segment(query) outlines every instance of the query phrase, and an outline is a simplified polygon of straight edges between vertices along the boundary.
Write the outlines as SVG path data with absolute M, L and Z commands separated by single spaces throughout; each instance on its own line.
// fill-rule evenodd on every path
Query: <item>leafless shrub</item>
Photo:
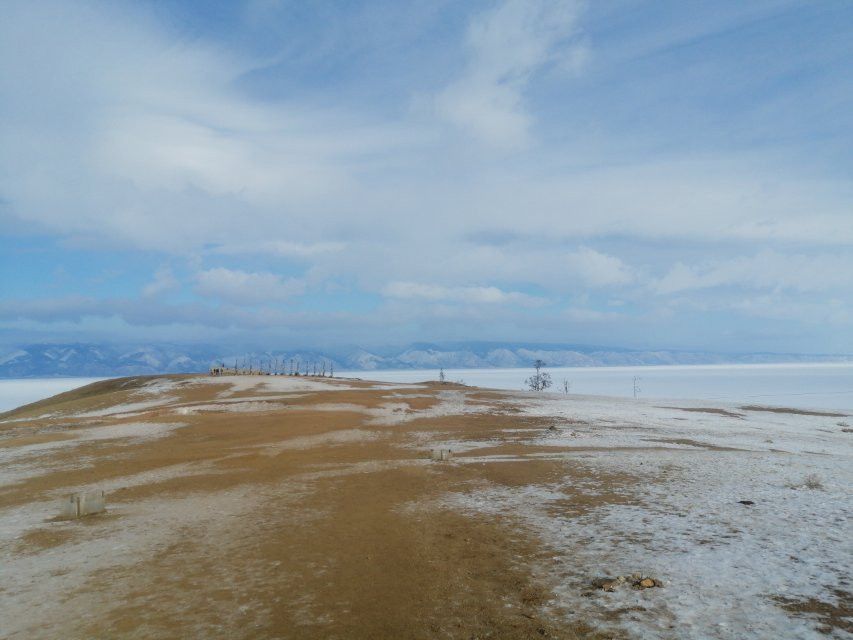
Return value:
M 805 477 L 803 485 L 807 488 L 814 490 L 819 490 L 824 488 L 820 479 L 816 474 L 810 474 Z
M 798 483 L 793 482 L 789 482 L 786 486 L 791 489 L 799 489 L 806 488 L 812 490 L 820 490 L 825 489 L 818 475 L 813 473 L 807 475 L 803 480 Z
M 784 486 L 790 489 L 811 489 L 815 491 L 823 488 L 823 484 L 816 473 L 811 473 L 798 482 L 790 482 Z

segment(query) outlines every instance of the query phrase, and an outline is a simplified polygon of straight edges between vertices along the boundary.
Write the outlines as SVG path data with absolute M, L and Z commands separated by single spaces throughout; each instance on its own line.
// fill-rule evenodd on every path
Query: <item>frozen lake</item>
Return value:
M 569 382 L 569 392 L 575 394 L 633 397 L 635 377 L 638 389 L 637 397 L 645 399 L 693 399 L 737 403 L 853 411 L 853 364 L 775 364 L 771 365 L 710 365 L 609 367 L 545 368 L 553 380 L 552 392 L 564 393 L 564 380 Z M 446 379 L 483 387 L 512 390 L 526 389 L 525 379 L 533 373 L 532 369 L 445 369 Z M 438 379 L 439 370 L 388 370 L 341 372 L 341 376 L 396 382 L 412 382 Z
M 22 379 L 0 379 L 0 412 L 7 411 L 16 407 L 33 402 L 95 382 L 106 378 L 73 378 L 44 378 Z

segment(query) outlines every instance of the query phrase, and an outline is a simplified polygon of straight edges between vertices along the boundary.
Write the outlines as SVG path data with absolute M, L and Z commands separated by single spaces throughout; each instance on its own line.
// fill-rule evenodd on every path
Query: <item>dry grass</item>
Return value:
M 425 638 L 619 638 L 620 634 L 547 609 L 553 585 L 532 573 L 543 549 L 542 541 L 510 520 L 440 508 L 440 496 L 485 484 L 519 487 L 558 479 L 568 471 L 563 465 L 538 459 L 526 463 L 430 464 L 425 458 L 430 446 L 424 435 L 450 436 L 459 440 L 494 439 L 499 449 L 522 456 L 540 449 L 523 445 L 517 435 L 501 438 L 501 429 L 514 428 L 534 435 L 551 423 L 508 415 L 452 415 L 377 427 L 361 410 L 315 410 L 314 405 L 336 403 L 370 409 L 406 401 L 412 411 L 427 410 L 439 403 L 438 391 L 478 392 L 454 385 L 431 385 L 416 392 L 360 389 L 304 393 L 276 411 L 174 415 L 174 407 L 191 402 L 212 402 L 221 386 L 199 385 L 176 391 L 174 405 L 151 408 L 143 417 L 82 419 L 52 418 L 24 419 L 52 412 L 67 413 L 128 402 L 150 378 L 105 381 L 12 412 L 19 420 L 5 436 L 8 447 L 61 440 L 79 426 L 178 421 L 184 425 L 154 440 L 103 439 L 50 450 L 33 462 L 36 474 L 0 489 L 0 507 L 30 509 L 76 487 L 109 485 L 106 514 L 71 522 L 50 524 L 51 510 L 15 541 L 14 557 L 33 559 L 30 567 L 104 544 L 97 569 L 33 576 L 29 584 L 42 581 L 40 596 L 29 611 L 16 611 L 27 637 Z M 603 491 L 601 496 L 566 497 L 574 510 L 625 498 Z M 90 617 L 68 628 L 67 612 L 83 604 Z M 500 402 L 500 396 L 480 393 L 471 403 Z M 151 537 L 133 533 L 147 529 Z
M 784 609 L 795 616 L 814 619 L 819 623 L 818 630 L 822 633 L 829 635 L 837 631 L 841 632 L 841 637 L 846 637 L 847 634 L 853 634 L 853 593 L 840 589 L 831 590 L 837 602 L 828 602 L 813 598 L 807 599 L 796 599 L 778 596 L 773 599 Z
M 792 482 L 787 484 L 788 488 L 795 489 L 800 489 L 804 488 L 812 490 L 823 490 L 824 488 L 822 481 L 817 474 L 808 474 L 799 483 Z

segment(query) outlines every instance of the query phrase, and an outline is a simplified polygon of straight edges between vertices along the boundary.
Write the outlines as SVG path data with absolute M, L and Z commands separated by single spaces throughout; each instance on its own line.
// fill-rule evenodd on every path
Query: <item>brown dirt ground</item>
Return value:
M 847 414 L 832 412 L 825 412 L 805 410 L 791 408 L 775 407 L 770 407 L 754 405 L 741 406 L 740 409 L 745 411 L 762 412 L 796 415 L 834 417 L 848 417 Z
M 554 587 L 533 568 L 555 552 L 510 516 L 488 516 L 441 507 L 441 496 L 485 483 L 512 487 L 547 483 L 584 470 L 547 459 L 473 464 L 428 462 L 429 436 L 493 442 L 494 448 L 471 452 L 520 456 L 552 449 L 522 446 L 500 429 L 546 430 L 551 422 L 513 416 L 509 407 L 501 413 L 423 417 L 390 425 L 376 425 L 360 410 L 316 411 L 314 404 L 343 403 L 370 409 L 389 403 L 408 402 L 410 412 L 429 410 L 440 403 L 438 393 L 453 390 L 468 394 L 471 404 L 502 406 L 501 395 L 456 385 L 427 385 L 427 389 L 373 390 L 368 383 L 343 383 L 356 389 L 305 393 L 300 397 L 276 399 L 287 407 L 276 411 L 176 415 L 175 407 L 212 401 L 228 384 L 188 386 L 167 393 L 176 401 L 131 418 L 72 419 L 68 414 L 145 399 L 135 395 L 149 380 L 136 378 L 101 382 L 4 415 L 17 421 L 0 424 L 0 446 L 13 447 L 69 438 L 77 427 L 142 422 L 183 424 L 158 439 L 116 438 L 81 442 L 71 450 L 51 449 L 43 473 L 0 488 L 0 507 L 17 507 L 84 486 L 114 481 L 116 488 L 107 494 L 108 513 L 54 526 L 49 517 L 15 541 L 14 552 L 23 556 L 55 553 L 119 530 L 146 501 L 175 501 L 183 509 L 154 516 L 163 541 L 138 558 L 131 547 L 121 560 L 81 575 L 73 593 L 62 593 L 63 600 L 85 598 L 92 610 L 62 627 L 63 637 L 185 638 L 190 637 L 279 638 L 620 638 L 620 632 L 592 627 L 586 621 L 554 614 L 546 606 Z M 599 503 L 625 501 L 619 489 L 630 477 L 598 478 L 600 495 L 569 494 L 554 508 L 577 514 Z M 194 518 L 187 513 L 211 497 L 222 513 Z M 33 636 L 48 637 L 60 631 L 48 622 L 33 622 Z M 180 464 L 196 471 L 157 475 Z M 245 391 L 228 398 L 276 394 Z M 102 542 L 121 546 L 120 534 Z M 143 472 L 151 474 L 145 482 L 131 480 Z M 252 496 L 248 509 L 238 496 Z M 173 376 L 172 381 L 192 381 L 191 377 Z
M 816 619 L 819 623 L 818 630 L 823 633 L 830 634 L 836 629 L 853 635 L 853 593 L 839 589 L 834 589 L 833 594 L 838 601 L 834 603 L 818 600 L 814 598 L 803 600 L 792 599 L 779 596 L 775 599 L 783 609 L 796 616 Z
M 719 408 L 712 408 L 702 407 L 698 408 L 692 407 L 687 408 L 685 407 L 660 407 L 663 408 L 669 408 L 676 409 L 681 411 L 690 412 L 707 413 L 742 419 L 744 416 L 738 413 Z

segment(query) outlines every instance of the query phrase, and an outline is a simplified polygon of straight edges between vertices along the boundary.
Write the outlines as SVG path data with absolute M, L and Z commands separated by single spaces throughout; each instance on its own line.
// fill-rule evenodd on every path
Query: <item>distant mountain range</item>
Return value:
M 0 352 L 0 377 L 5 378 L 78 376 L 91 377 L 106 377 L 147 374 L 207 371 L 213 354 L 209 349 L 145 345 L 136 347 L 77 343 L 79 344 L 32 344 Z
M 207 372 L 210 366 L 219 363 L 286 372 L 298 366 L 301 372 L 312 371 L 314 366 L 334 367 L 335 372 L 386 369 L 486 368 L 530 367 L 535 360 L 541 359 L 550 367 L 573 366 L 683 365 L 690 364 L 744 364 L 798 362 L 853 362 L 852 355 L 817 355 L 760 353 L 738 354 L 662 350 L 648 351 L 560 344 L 471 343 L 415 344 L 399 349 L 387 348 L 370 350 L 358 348 L 326 352 L 306 349 L 235 354 L 212 346 L 73 344 L 32 344 L 0 351 L 0 378 L 54 377 L 69 376 L 104 377 L 153 374 Z

